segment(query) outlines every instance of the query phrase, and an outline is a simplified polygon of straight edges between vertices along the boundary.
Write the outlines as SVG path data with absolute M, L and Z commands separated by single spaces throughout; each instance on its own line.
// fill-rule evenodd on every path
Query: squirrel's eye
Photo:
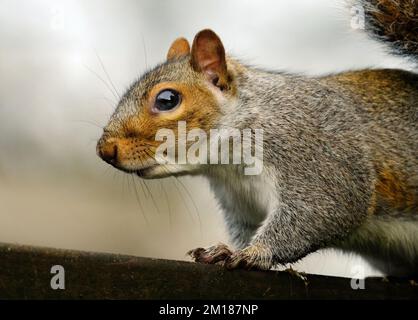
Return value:
M 169 111 L 173 109 L 179 105 L 181 101 L 181 98 L 180 93 L 174 90 L 170 89 L 166 89 L 157 94 L 154 107 L 157 111 Z

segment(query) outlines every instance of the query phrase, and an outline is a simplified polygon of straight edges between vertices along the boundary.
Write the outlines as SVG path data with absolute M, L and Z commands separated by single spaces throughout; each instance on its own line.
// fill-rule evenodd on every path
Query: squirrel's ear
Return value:
M 228 88 L 228 78 L 224 47 L 219 37 L 210 29 L 206 29 L 201 31 L 195 36 L 192 47 L 191 56 L 191 63 L 194 70 L 198 72 L 203 72 L 211 83 L 218 87 L 222 90 Z
M 167 60 L 170 60 L 177 59 L 190 53 L 190 46 L 188 41 L 184 38 L 177 38 L 171 45 L 168 51 L 167 56 Z

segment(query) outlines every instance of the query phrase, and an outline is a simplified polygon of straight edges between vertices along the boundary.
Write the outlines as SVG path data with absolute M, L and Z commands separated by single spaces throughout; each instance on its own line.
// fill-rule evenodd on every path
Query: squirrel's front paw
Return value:
M 195 262 L 210 264 L 223 263 L 232 255 L 232 251 L 224 244 L 220 243 L 217 245 L 215 245 L 208 248 L 198 248 L 191 250 L 186 254 L 190 255 L 193 258 Z
M 271 252 L 267 249 L 259 245 L 251 245 L 243 249 L 235 252 L 225 261 L 225 267 L 228 269 L 244 269 L 251 270 L 249 269 L 262 270 L 268 270 L 273 267 L 273 261 Z

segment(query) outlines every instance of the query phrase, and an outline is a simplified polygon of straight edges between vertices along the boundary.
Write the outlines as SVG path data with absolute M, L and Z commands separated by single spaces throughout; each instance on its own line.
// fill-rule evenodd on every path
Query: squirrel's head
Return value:
M 178 121 L 185 121 L 188 130 L 198 128 L 208 133 L 210 129 L 216 127 L 224 106 L 232 102 L 236 94 L 236 88 L 233 71 L 227 64 L 224 48 L 218 36 L 212 30 L 202 30 L 195 36 L 191 49 L 187 40 L 183 38 L 176 39 L 169 48 L 166 61 L 145 74 L 130 87 L 121 99 L 116 109 L 97 144 L 97 153 L 105 161 L 119 169 L 128 172 L 134 172 L 145 178 L 153 178 L 176 174 L 186 174 L 195 171 L 198 166 L 189 164 L 161 165 L 156 160 L 156 150 L 162 142 L 156 140 L 156 135 L 159 129 L 171 129 L 178 140 Z

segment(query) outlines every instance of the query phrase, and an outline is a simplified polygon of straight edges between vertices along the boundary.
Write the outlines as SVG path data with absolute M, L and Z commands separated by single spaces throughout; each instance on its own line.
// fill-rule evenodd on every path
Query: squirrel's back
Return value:
M 376 203 L 375 214 L 418 214 L 418 112 L 417 108 L 418 100 L 418 75 L 401 70 L 382 69 L 384 70 L 365 70 L 345 73 L 326 77 L 321 80 L 336 91 L 350 98 L 362 119 L 360 119 L 364 128 L 364 141 L 368 146 L 376 175 Z
M 341 245 L 344 248 L 361 252 L 372 258 L 371 262 L 380 269 L 389 274 L 404 274 L 417 272 L 418 258 L 418 106 L 418 74 L 402 70 L 385 69 L 354 71 L 325 77 L 321 80 L 342 94 L 349 97 L 363 118 L 363 139 L 369 150 L 372 164 L 375 172 L 374 193 L 371 215 L 366 222 Z M 416 0 L 361 0 L 365 15 L 366 31 L 374 38 L 386 44 L 394 53 L 409 57 L 418 62 L 418 8 Z

